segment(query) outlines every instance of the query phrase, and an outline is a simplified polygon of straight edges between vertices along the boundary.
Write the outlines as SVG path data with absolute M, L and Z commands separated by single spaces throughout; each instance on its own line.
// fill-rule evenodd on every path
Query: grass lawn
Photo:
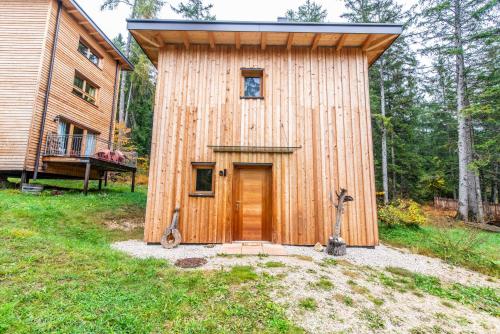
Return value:
M 450 263 L 460 265 L 496 277 L 500 277 L 500 234 L 492 232 L 482 231 L 475 229 L 466 227 L 457 223 L 453 227 L 447 226 L 437 226 L 432 224 L 432 219 L 428 224 L 419 228 L 399 226 L 393 227 L 388 227 L 382 224 L 379 225 L 379 232 L 381 241 L 387 244 L 404 247 L 411 249 L 413 252 L 441 258 Z
M 137 218 L 142 216 L 146 201 L 145 187 L 138 187 L 137 193 L 130 193 L 128 185 L 112 185 L 102 192 L 92 192 L 86 197 L 80 193 L 81 182 L 46 181 L 54 185 L 74 187 L 60 196 L 52 196 L 48 190 L 40 196 L 25 195 L 15 190 L 0 190 L 0 333 L 146 333 L 150 332 L 181 333 L 299 333 L 303 332 L 287 320 L 281 307 L 272 302 L 266 293 L 266 287 L 272 278 L 257 275 L 251 267 L 235 267 L 231 270 L 210 272 L 179 270 L 162 260 L 142 260 L 130 258 L 110 248 L 111 241 L 140 237 L 141 231 L 111 231 L 101 222 L 111 219 Z

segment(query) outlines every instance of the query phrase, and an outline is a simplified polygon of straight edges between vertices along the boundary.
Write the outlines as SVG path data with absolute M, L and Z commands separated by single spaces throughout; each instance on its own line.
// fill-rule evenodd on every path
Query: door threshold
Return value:
M 267 241 L 261 242 L 251 241 L 247 242 L 239 241 L 237 242 L 223 244 L 221 252 L 222 254 L 231 255 L 259 255 L 284 256 L 288 255 L 286 249 L 280 244 L 273 244 Z
M 272 242 L 268 241 L 262 241 L 248 240 L 250 241 L 242 240 L 237 240 L 239 241 L 234 241 L 231 243 L 236 244 L 240 244 L 244 246 L 260 246 L 266 244 L 272 244 Z

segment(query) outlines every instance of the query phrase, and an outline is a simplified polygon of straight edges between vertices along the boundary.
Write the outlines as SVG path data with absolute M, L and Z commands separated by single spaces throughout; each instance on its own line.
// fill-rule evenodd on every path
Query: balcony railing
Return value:
M 132 151 L 123 149 L 115 146 L 115 144 L 100 138 L 96 135 L 91 134 L 83 135 L 61 135 L 51 133 L 48 134 L 43 156 L 77 157 L 86 158 L 90 157 L 113 163 L 119 164 L 131 167 L 136 167 L 137 163 L 137 153 Z

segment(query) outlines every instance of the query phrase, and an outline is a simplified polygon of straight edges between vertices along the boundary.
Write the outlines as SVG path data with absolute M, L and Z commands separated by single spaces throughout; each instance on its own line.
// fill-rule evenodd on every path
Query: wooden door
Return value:
M 233 188 L 233 201 L 234 205 L 233 210 L 233 240 L 258 240 L 271 241 L 272 211 L 272 191 L 271 168 L 264 168 L 252 167 L 250 168 L 235 168 Z

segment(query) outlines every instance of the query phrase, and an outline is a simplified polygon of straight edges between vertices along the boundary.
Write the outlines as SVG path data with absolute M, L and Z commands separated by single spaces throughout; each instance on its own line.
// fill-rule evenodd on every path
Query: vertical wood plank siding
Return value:
M 0 170 L 22 170 L 24 165 L 35 98 L 39 81 L 42 56 L 45 46 L 45 39 L 48 27 L 47 19 L 49 10 L 49 0 L 36 0 L 30 1 L 30 9 L 27 13 L 25 2 L 19 1 L 1 0 L 0 5 Z
M 371 128 L 367 76 L 368 66 L 366 54 L 359 49 L 346 48 L 339 52 L 331 48 L 319 48 L 312 51 L 308 48 L 297 47 L 289 51 L 282 47 L 243 47 L 239 50 L 229 46 L 221 46 L 211 49 L 207 46 L 193 45 L 187 50 L 182 46 L 167 45 L 160 50 L 158 66 L 159 70 L 155 108 L 145 232 L 145 242 L 159 242 L 164 229 L 170 224 L 174 208 L 180 206 L 180 229 L 185 243 L 216 243 L 232 241 L 232 180 L 235 162 L 272 163 L 272 214 L 273 218 L 272 241 L 285 244 L 304 244 L 325 243 L 332 230 L 335 213 L 336 191 L 345 187 L 355 200 L 347 205 L 342 234 L 349 245 L 370 246 L 378 244 L 376 216 Z M 189 190 L 192 183 L 191 161 L 215 162 L 215 198 L 189 197 Z M 241 67 L 264 68 L 264 100 L 240 99 Z M 276 146 L 301 146 L 293 154 L 265 153 L 231 153 L 215 152 L 206 145 Z M 227 169 L 227 176 L 219 176 L 218 171 Z

